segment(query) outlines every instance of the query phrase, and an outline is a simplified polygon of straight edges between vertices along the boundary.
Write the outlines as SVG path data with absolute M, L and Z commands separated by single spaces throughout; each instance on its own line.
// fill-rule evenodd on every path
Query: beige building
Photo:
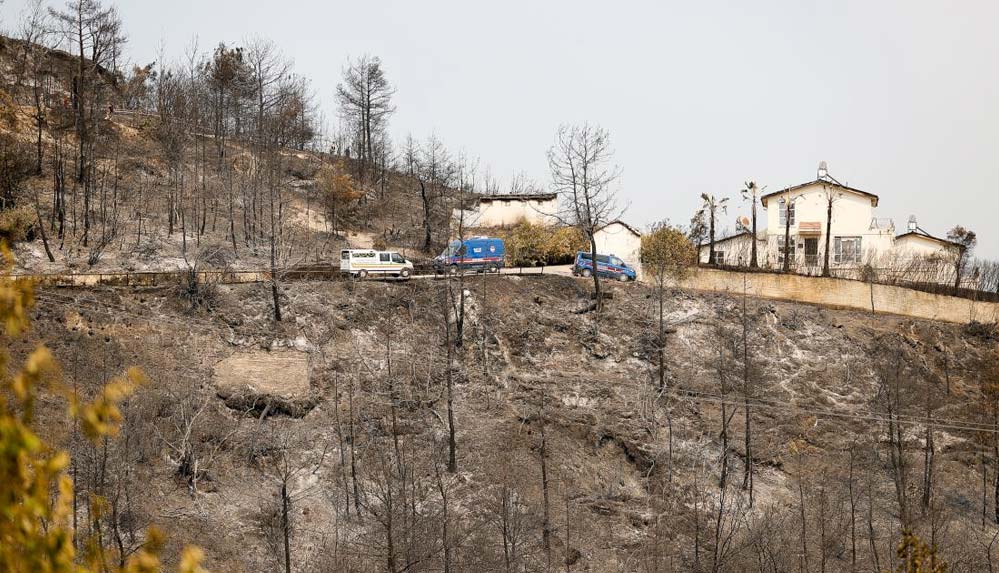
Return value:
M 595 231 L 594 236 L 598 253 L 603 254 L 614 255 L 620 258 L 630 266 L 636 269 L 640 269 L 641 239 L 641 233 L 633 227 L 619 220 L 615 220 L 602 226 Z
M 505 227 L 514 225 L 523 220 L 537 224 L 557 224 L 557 193 L 538 193 L 536 194 L 505 194 L 481 196 L 476 202 L 475 207 L 465 214 L 466 225 L 478 227 Z
M 786 223 L 790 218 L 790 241 L 788 250 L 792 266 L 800 271 L 811 272 L 822 268 L 827 240 L 830 240 L 830 266 L 858 266 L 868 259 L 892 248 L 895 229 L 892 221 L 875 217 L 874 210 L 879 200 L 877 195 L 841 184 L 827 175 L 813 181 L 764 195 L 759 199 L 766 212 L 766 263 L 775 269 L 783 266 Z M 832 218 L 827 230 L 830 199 L 832 203 Z

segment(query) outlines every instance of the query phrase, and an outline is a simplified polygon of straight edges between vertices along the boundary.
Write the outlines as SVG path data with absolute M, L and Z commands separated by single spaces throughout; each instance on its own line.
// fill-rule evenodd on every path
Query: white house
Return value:
M 785 255 L 785 234 L 790 238 L 787 252 L 791 258 L 790 266 L 798 272 L 816 274 L 823 268 L 826 243 L 830 245 L 829 260 L 831 269 L 840 269 L 839 276 L 850 276 L 846 269 L 855 271 L 867 263 L 876 268 L 889 267 L 906 267 L 913 270 L 913 264 L 928 260 L 946 260 L 952 258 L 959 248 L 955 243 L 933 236 L 919 228 L 911 217 L 907 232 L 896 236 L 894 221 L 877 217 L 874 211 L 880 201 L 877 195 L 841 183 L 828 175 L 823 162 L 815 180 L 763 195 L 760 202 L 765 211 L 759 214 L 757 244 L 759 266 L 782 269 Z M 749 232 L 743 231 L 734 235 L 715 239 L 715 263 L 727 265 L 749 265 L 752 240 Z M 710 261 L 709 247 L 706 241 L 699 245 L 699 259 L 703 264 Z
M 503 227 L 515 225 L 522 220 L 538 224 L 554 224 L 558 221 L 555 216 L 557 212 L 557 193 L 537 193 L 535 194 L 503 194 L 483 196 L 477 199 L 474 209 L 466 213 L 466 223 L 478 227 Z
M 715 263 L 721 265 L 749 265 L 751 260 L 751 252 L 752 248 L 751 231 L 744 230 L 731 235 L 715 239 Z M 758 230 L 757 238 L 757 258 L 758 262 L 762 267 L 766 260 L 767 236 L 765 228 Z M 703 243 L 699 249 L 699 259 L 702 264 L 709 263 L 709 243 Z
M 895 237 L 894 251 L 904 258 L 926 258 L 943 255 L 953 257 L 958 253 L 960 246 L 955 243 L 945 239 L 933 236 L 919 227 L 914 216 L 909 219 L 907 231 Z
M 886 252 L 892 248 L 894 237 L 894 225 L 892 221 L 874 217 L 874 210 L 879 200 L 877 195 L 841 184 L 825 174 L 816 180 L 764 195 L 759 200 L 766 211 L 767 263 L 774 268 L 783 267 L 785 237 L 788 219 L 790 240 L 788 249 L 792 264 L 797 270 L 806 272 L 822 268 L 827 240 L 830 241 L 830 266 L 858 266 L 874 254 Z M 827 226 L 830 210 L 832 215 L 831 224 Z
M 639 270 L 640 266 L 641 244 L 641 233 L 633 227 L 619 220 L 614 220 L 600 227 L 595 231 L 594 236 L 598 252 L 602 254 L 610 254 L 619 257 L 630 266 Z

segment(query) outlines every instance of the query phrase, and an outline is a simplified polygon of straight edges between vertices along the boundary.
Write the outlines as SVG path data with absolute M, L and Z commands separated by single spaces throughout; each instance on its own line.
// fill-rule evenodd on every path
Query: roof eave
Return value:
M 767 198 L 774 196 L 779 196 L 807 186 L 819 183 L 833 186 L 870 198 L 873 207 L 878 207 L 879 197 L 875 194 L 833 182 L 818 179 L 813 181 L 808 182 L 788 187 L 784 189 L 769 193 L 760 197 L 761 205 L 767 209 Z

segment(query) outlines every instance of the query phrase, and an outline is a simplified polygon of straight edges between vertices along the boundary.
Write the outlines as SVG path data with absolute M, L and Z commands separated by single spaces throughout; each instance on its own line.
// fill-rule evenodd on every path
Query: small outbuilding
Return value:
M 729 236 L 716 238 L 715 243 L 714 261 L 710 260 L 710 242 L 704 242 L 699 245 L 699 263 L 704 264 L 713 263 L 719 265 L 749 265 L 751 260 L 752 244 L 752 232 L 745 230 Z M 767 244 L 766 231 L 762 230 L 757 237 L 757 256 L 758 264 L 762 267 L 766 260 L 766 250 Z
M 634 227 L 619 220 L 614 220 L 598 228 L 594 234 L 598 252 L 602 254 L 608 254 L 617 256 L 636 269 L 640 268 L 641 244 L 641 232 Z

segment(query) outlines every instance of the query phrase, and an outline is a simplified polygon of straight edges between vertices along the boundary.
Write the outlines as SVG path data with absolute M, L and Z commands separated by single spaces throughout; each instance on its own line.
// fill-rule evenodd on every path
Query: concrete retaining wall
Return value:
M 750 273 L 700 268 L 681 286 L 696 290 L 742 294 L 744 287 L 749 296 L 807 303 L 842 308 L 873 311 L 911 317 L 957 323 L 966 323 L 972 320 L 983 322 L 994 322 L 999 320 L 999 303 L 975 301 L 962 298 L 924 292 L 897 286 L 871 284 L 852 280 L 766 273 Z
M 168 271 L 164 272 L 137 272 L 77 273 L 31 275 L 33 274 L 13 274 L 13 278 L 26 278 L 41 286 L 76 287 L 103 286 L 158 286 L 180 284 L 185 284 L 189 279 L 188 271 Z M 198 271 L 198 280 L 203 283 L 244 283 L 261 282 L 270 280 L 270 273 L 266 271 Z

